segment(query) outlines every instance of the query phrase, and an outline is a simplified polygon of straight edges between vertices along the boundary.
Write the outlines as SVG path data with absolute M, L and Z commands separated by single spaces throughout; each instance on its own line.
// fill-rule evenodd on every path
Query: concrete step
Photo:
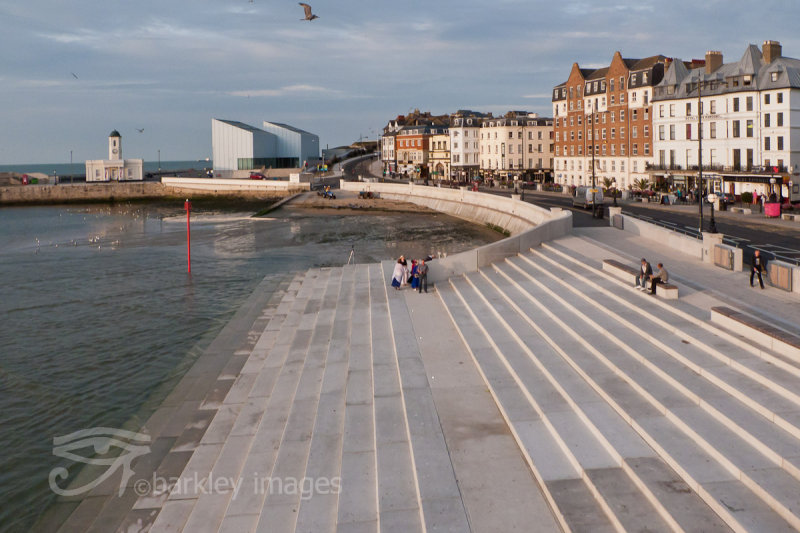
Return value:
M 406 295 L 389 289 L 389 284 L 383 283 L 384 291 L 378 298 L 382 299 L 388 307 L 391 330 L 391 341 L 394 347 L 394 365 L 399 379 L 397 391 L 401 399 L 410 440 L 415 477 L 425 530 L 437 531 L 466 532 L 470 530 L 468 519 L 445 440 L 421 355 L 420 348 L 405 299 Z M 373 278 L 373 287 L 381 286 L 381 279 Z M 389 271 L 379 272 L 385 280 Z M 392 379 L 391 384 L 393 392 L 395 384 Z
M 277 455 L 273 449 L 264 455 L 258 436 L 266 418 L 280 417 L 282 424 L 269 424 L 271 431 L 285 433 L 287 416 L 293 406 L 302 372 L 306 365 L 309 342 L 319 312 L 322 290 L 327 285 L 330 271 L 311 270 L 307 275 L 293 302 L 285 323 L 291 320 L 297 324 L 287 358 L 282 369 L 295 367 L 295 372 L 281 373 L 267 402 L 263 396 L 254 396 L 253 387 L 257 377 L 240 373 L 237 383 L 244 384 L 231 389 L 223 405 L 228 415 L 222 418 L 214 441 L 200 441 L 210 444 L 221 444 L 219 454 L 209 472 L 192 468 L 191 460 L 182 477 L 192 477 L 188 474 L 212 477 L 208 479 L 227 479 L 242 483 L 242 488 L 233 499 L 233 490 L 213 490 L 200 494 L 184 526 L 184 530 L 221 529 L 226 516 L 235 516 L 239 523 L 252 518 L 253 510 L 268 491 L 258 490 L 256 480 L 270 475 Z M 169 499 L 184 499 L 172 494 Z
M 331 332 L 324 374 L 321 386 L 317 416 L 311 436 L 311 443 L 305 477 L 315 484 L 322 483 L 322 491 L 300 501 L 295 532 L 317 532 L 336 531 L 338 496 L 338 487 L 341 472 L 344 431 L 348 352 L 348 342 L 351 335 L 351 322 L 354 304 L 355 267 L 342 268 L 341 289 L 338 302 L 333 302 L 336 312 Z M 327 298 L 322 307 L 328 308 Z
M 345 415 L 341 472 L 341 489 L 339 494 L 337 512 L 337 531 L 378 531 L 378 498 L 375 435 L 374 400 L 370 322 L 370 302 L 369 271 L 367 265 L 356 265 L 355 270 L 355 283 L 350 338 L 350 351 L 348 361 L 345 401 Z
M 282 490 L 267 490 L 256 531 L 295 532 L 299 506 L 304 500 L 317 498 L 317 490 L 326 493 L 318 496 L 330 496 L 328 487 L 318 487 L 315 480 L 310 481 L 306 473 L 312 445 L 313 430 L 318 419 L 322 386 L 337 308 L 336 304 L 340 295 L 342 284 L 342 268 L 326 269 L 329 276 L 326 281 L 322 276 L 315 289 L 321 296 L 319 307 L 307 308 L 309 312 L 316 314 L 316 321 L 313 325 L 302 374 L 299 380 L 274 467 L 269 476 L 270 480 L 282 483 Z M 341 313 L 349 317 L 350 309 L 342 306 Z M 340 442 L 341 432 L 338 436 Z
M 545 276 L 545 282 L 541 282 L 524 272 L 525 262 L 516 257 L 505 264 L 495 265 L 498 271 L 506 275 L 511 283 L 517 283 L 522 292 L 523 299 L 528 298 L 529 303 L 520 304 L 524 314 L 537 317 L 537 322 L 555 321 L 552 325 L 541 326 L 548 331 L 561 331 L 571 337 L 576 346 L 568 351 L 573 365 L 589 364 L 588 368 L 596 369 L 598 359 L 611 370 L 613 377 L 609 384 L 602 385 L 596 381 L 584 370 L 583 377 L 592 383 L 594 388 L 606 396 L 620 414 L 631 419 L 632 424 L 652 447 L 659 450 L 659 444 L 646 433 L 641 432 L 632 413 L 642 412 L 641 403 L 645 399 L 654 409 L 653 415 L 666 414 L 675 429 L 681 430 L 687 439 L 697 443 L 710 460 L 718 461 L 735 476 L 740 477 L 750 467 L 744 463 L 737 464 L 705 440 L 672 410 L 697 404 L 661 378 L 665 377 L 653 371 L 655 367 L 647 365 L 653 357 L 637 356 L 635 352 L 620 350 L 620 344 L 610 342 L 604 330 L 587 322 L 585 315 L 565 302 L 571 292 Z M 794 515 L 785 504 L 780 501 L 781 493 L 767 498 L 768 503 L 781 513 L 784 519 L 794 520 Z M 619 386 L 612 383 L 620 378 L 628 383 L 639 396 L 638 400 L 627 392 L 620 396 L 618 404 L 614 397 Z M 692 478 L 671 456 L 661 456 L 682 476 Z M 731 440 L 747 448 L 749 443 L 732 433 Z M 548 283 L 559 285 L 557 290 L 547 288 Z M 512 263 L 522 263 L 522 267 L 515 268 Z M 588 298 L 582 302 L 582 307 L 587 307 Z M 623 404 L 634 410 L 627 413 Z M 560 293 L 570 293 L 561 299 Z M 754 449 L 751 454 L 759 456 Z M 537 275 L 542 276 L 542 272 L 537 270 Z M 600 374 L 605 381 L 609 378 Z M 709 505 L 713 503 L 704 497 Z
M 616 441 L 625 440 L 624 451 L 634 457 L 654 457 L 654 452 L 618 417 L 589 416 L 581 407 L 597 405 L 602 401 L 575 373 L 563 368 L 561 373 L 569 392 L 538 359 L 558 357 L 544 340 L 519 318 L 500 293 L 480 273 L 465 276 L 475 292 L 469 295 L 474 313 L 483 318 L 484 326 L 517 376 L 521 386 L 528 391 L 540 408 L 543 419 L 549 420 L 553 430 L 575 458 L 592 492 L 618 528 L 626 530 L 647 520 L 652 531 L 668 531 L 672 528 L 660 516 L 670 516 L 665 510 L 656 508 L 650 501 L 657 502 L 651 495 L 643 493 L 637 486 L 640 482 L 623 470 L 622 456 L 604 434 L 613 434 Z M 603 415 L 598 410 L 590 410 L 591 415 Z M 462 290 L 462 296 L 467 300 L 468 291 Z M 493 316 L 496 322 L 492 323 L 487 317 Z M 601 429 L 596 422 L 605 424 Z M 511 343 L 502 339 L 515 339 Z
M 775 464 L 783 467 L 794 476 L 800 478 L 795 450 L 800 446 L 797 427 L 788 422 L 779 425 L 773 422 L 776 418 L 800 420 L 800 413 L 797 406 L 758 381 L 752 380 L 748 372 L 741 373 L 683 340 L 675 337 L 671 332 L 660 327 L 657 316 L 652 322 L 643 323 L 643 313 L 631 311 L 617 302 L 605 300 L 602 305 L 597 305 L 597 300 L 590 300 L 597 306 L 593 308 L 584 304 L 583 296 L 594 290 L 590 285 L 592 280 L 574 280 L 567 286 L 579 292 L 561 291 L 558 295 L 574 309 L 582 305 L 583 316 L 589 317 L 594 325 L 613 337 L 617 345 L 637 357 L 633 345 L 639 346 L 638 350 L 646 365 L 695 404 L 702 406 L 709 414 L 766 456 Z M 538 255 L 526 259 L 539 270 L 527 272 L 539 279 L 547 276 L 563 286 L 566 272 L 552 273 L 560 267 Z M 737 347 L 728 347 L 722 337 L 714 343 L 720 352 L 735 352 Z M 652 343 L 657 351 L 642 349 Z M 796 379 L 795 386 L 800 386 L 800 379 Z M 631 341 L 634 336 L 639 342 Z
M 482 324 L 483 316 L 480 320 L 454 285 L 441 284 L 437 289 L 487 385 L 529 465 L 561 525 L 565 530 L 582 529 L 590 525 L 595 531 L 610 531 L 614 529 L 611 521 L 584 480 L 576 460 L 556 437 L 541 416 L 500 357 L 497 350 Z
M 413 457 L 400 380 L 397 358 L 384 283 L 380 265 L 369 265 L 371 339 L 372 345 L 376 449 L 378 474 L 379 519 L 381 531 L 422 531 L 421 508 Z

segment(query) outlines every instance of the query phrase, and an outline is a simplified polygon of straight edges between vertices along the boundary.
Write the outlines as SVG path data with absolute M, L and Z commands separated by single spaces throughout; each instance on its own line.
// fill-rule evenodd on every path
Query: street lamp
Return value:
M 711 211 L 711 216 L 709 226 L 709 231 L 712 233 L 717 233 L 715 222 L 714 213 L 714 202 L 718 200 L 719 196 L 714 193 L 708 195 Z
M 591 118 L 592 135 L 591 138 L 591 150 L 592 158 L 591 162 L 592 166 L 592 217 L 597 219 L 596 196 L 596 187 L 595 164 L 595 127 L 594 109 L 593 108 L 590 116 Z
M 617 208 L 617 193 L 616 178 L 612 178 L 613 194 L 613 206 Z
M 701 96 L 702 74 L 698 74 L 698 185 L 699 207 L 699 230 L 702 235 L 703 229 L 703 187 L 702 164 L 702 103 Z M 712 218 L 713 216 L 713 203 L 712 205 Z

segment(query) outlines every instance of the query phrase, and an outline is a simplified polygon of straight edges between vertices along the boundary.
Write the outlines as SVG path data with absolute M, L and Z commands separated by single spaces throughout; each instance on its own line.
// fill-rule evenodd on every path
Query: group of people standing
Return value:
M 415 259 L 411 261 L 411 267 L 409 268 L 408 263 L 405 257 L 401 255 L 395 264 L 391 284 L 396 290 L 400 290 L 402 286 L 410 285 L 412 290 L 416 290 L 420 293 L 423 291 L 427 294 L 427 282 L 428 266 L 425 259 Z

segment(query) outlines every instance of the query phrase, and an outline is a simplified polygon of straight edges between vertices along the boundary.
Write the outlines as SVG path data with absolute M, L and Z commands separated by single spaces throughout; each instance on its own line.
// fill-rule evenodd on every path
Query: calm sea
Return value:
M 54 173 L 59 176 L 80 175 L 85 175 L 85 162 L 75 162 L 77 163 L 49 164 L 26 164 L 0 165 L 0 172 L 33 173 L 43 173 L 52 176 Z M 143 166 L 144 172 L 156 172 L 160 168 L 167 171 L 174 170 L 181 170 L 211 168 L 214 162 L 202 160 L 200 161 L 154 161 L 144 161 Z
M 143 423 L 262 279 L 312 267 L 344 264 L 353 245 L 357 262 L 373 262 L 401 255 L 420 256 L 441 251 L 451 253 L 498 239 L 496 232 L 443 215 L 401 215 L 367 216 L 325 216 L 280 209 L 271 220 L 245 218 L 249 213 L 202 212 L 192 229 L 192 276 L 186 274 L 185 221 L 181 209 L 139 205 L 0 208 L 0 450 L 0 531 L 25 531 L 54 498 L 48 486 L 48 473 L 62 461 L 52 455 L 53 437 L 96 426 L 116 428 L 128 423 Z

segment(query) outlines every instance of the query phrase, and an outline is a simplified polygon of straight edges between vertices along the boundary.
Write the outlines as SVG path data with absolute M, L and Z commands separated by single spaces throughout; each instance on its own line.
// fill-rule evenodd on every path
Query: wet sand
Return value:
M 311 209 L 317 211 L 330 211 L 342 214 L 373 214 L 377 212 L 392 213 L 436 213 L 436 211 L 411 203 L 380 198 L 364 199 L 358 197 L 358 193 L 350 191 L 342 191 L 338 189 L 331 190 L 336 197 L 335 199 L 321 197 L 315 192 L 304 193 L 286 204 L 283 208 L 298 209 Z

